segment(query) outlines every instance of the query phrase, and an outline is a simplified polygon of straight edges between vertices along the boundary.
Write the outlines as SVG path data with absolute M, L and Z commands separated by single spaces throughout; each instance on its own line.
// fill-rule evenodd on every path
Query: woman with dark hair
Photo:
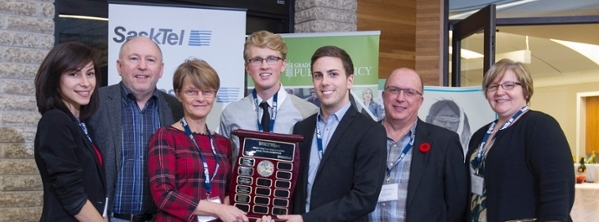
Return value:
M 443 127 L 459 134 L 461 143 L 463 150 L 464 156 L 467 151 L 468 147 L 468 143 L 471 136 L 471 132 L 467 115 L 454 101 L 450 100 L 439 100 L 430 107 L 429 112 L 424 122 Z
M 100 69 L 97 65 L 98 51 L 80 43 L 70 42 L 57 45 L 50 51 L 40 66 L 35 78 L 36 100 L 38 109 L 42 116 L 38 124 L 34 145 L 35 160 L 42 178 L 44 192 L 43 199 L 43 209 L 40 221 L 105 221 L 102 215 L 105 210 L 107 199 L 104 176 L 103 160 L 100 151 L 95 147 L 85 124 L 86 120 L 98 109 L 99 99 L 97 91 L 100 80 Z

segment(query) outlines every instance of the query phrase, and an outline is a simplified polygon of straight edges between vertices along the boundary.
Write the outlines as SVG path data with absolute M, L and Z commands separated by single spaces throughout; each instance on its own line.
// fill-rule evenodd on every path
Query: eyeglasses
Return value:
M 201 93 L 203 97 L 207 98 L 211 98 L 215 96 L 216 92 L 215 90 L 198 90 L 188 89 L 190 90 L 186 90 L 182 91 L 185 96 L 191 97 L 195 97 L 199 95 Z
M 505 82 L 501 84 L 491 84 L 487 86 L 487 90 L 490 91 L 496 91 L 501 85 L 501 88 L 505 90 L 509 90 L 513 89 L 516 85 L 522 85 L 521 83 L 509 81 L 510 82 Z
M 459 123 L 460 120 L 459 117 L 445 116 L 437 116 L 433 119 L 440 122 Z
M 253 66 L 259 66 L 265 61 L 270 65 L 276 64 L 279 60 L 283 60 L 283 58 L 274 56 L 269 56 L 266 58 L 262 58 L 258 57 L 250 59 L 247 61 L 248 65 Z
M 399 95 L 401 91 L 403 91 L 405 96 L 409 97 L 413 97 L 418 95 L 422 95 L 422 93 L 417 91 L 417 90 L 409 88 L 401 88 L 393 86 L 387 86 L 384 90 L 393 95 Z

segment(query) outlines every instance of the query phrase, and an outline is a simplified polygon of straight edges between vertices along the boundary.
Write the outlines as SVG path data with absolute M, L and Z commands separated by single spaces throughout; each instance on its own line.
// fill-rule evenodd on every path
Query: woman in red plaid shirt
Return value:
M 150 178 L 150 186 L 153 198 L 158 208 L 155 219 L 156 222 L 169 221 L 210 221 L 218 219 L 226 222 L 231 221 L 249 221 L 244 212 L 226 203 L 231 171 L 230 161 L 232 149 L 228 139 L 209 130 L 206 124 L 206 119 L 212 108 L 220 82 L 219 78 L 215 70 L 206 62 L 198 59 L 186 60 L 176 69 L 173 79 L 173 88 L 184 109 L 184 117 L 173 125 L 159 128 L 151 139 L 149 145 L 148 165 Z

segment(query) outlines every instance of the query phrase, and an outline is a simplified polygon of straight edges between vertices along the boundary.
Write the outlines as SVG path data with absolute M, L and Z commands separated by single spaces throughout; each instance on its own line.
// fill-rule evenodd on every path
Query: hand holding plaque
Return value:
M 303 141 L 303 136 L 297 135 L 282 134 L 240 130 L 234 130 L 231 134 L 238 135 L 240 143 L 240 152 L 238 158 L 234 165 L 232 181 L 229 194 L 231 204 L 246 212 L 248 217 L 253 220 L 260 218 L 264 215 L 285 215 L 290 213 L 290 207 L 299 169 L 299 142 Z

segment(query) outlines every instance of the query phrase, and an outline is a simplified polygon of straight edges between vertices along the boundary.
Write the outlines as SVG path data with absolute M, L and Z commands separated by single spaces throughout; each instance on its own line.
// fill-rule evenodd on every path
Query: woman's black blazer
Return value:
M 78 221 L 72 216 L 79 213 L 88 199 L 101 215 L 104 209 L 106 199 L 105 175 L 103 166 L 100 164 L 92 144 L 78 124 L 78 120 L 71 114 L 57 109 L 52 109 L 45 112 L 39 121 L 34 143 L 34 150 L 35 160 L 43 181 L 43 210 L 40 221 Z

